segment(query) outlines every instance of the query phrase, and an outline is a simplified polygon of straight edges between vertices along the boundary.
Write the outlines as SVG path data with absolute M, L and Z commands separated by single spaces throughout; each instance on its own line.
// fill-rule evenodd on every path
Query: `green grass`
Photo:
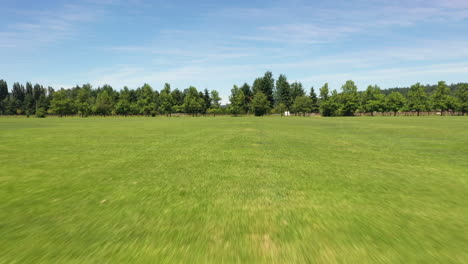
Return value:
M 290 263 L 468 263 L 468 119 L 463 117 L 397 117 L 329 118 L 231 117 L 159 118 L 48 118 L 44 119 L 0 118 L 0 263 Z

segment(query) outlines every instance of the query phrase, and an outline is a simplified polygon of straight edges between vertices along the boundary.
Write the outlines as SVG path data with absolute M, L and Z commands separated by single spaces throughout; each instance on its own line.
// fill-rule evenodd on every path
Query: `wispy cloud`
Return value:
M 325 43 L 342 38 L 359 30 L 356 28 L 345 26 L 327 27 L 311 24 L 283 24 L 285 25 L 262 27 L 257 28 L 259 32 L 256 32 L 255 35 L 245 36 L 240 36 L 239 39 L 277 42 L 281 43 L 302 44 L 308 44 Z
M 0 54 L 20 53 L 28 47 L 43 47 L 43 51 L 61 58 L 56 65 L 34 50 L 30 53 L 48 65 L 50 70 L 38 76 L 60 76 L 52 79 L 54 83 L 77 83 L 88 82 L 98 85 L 108 83 L 119 89 L 125 85 L 135 88 L 146 82 L 156 86 L 168 82 L 182 89 L 192 85 L 202 88 L 218 89 L 226 98 L 232 83 L 250 82 L 269 69 L 276 74 L 284 73 L 292 80 L 303 81 L 306 86 L 312 85 L 316 86 L 323 81 L 338 84 L 347 79 L 355 79 L 361 83 L 376 82 L 384 86 L 415 81 L 423 81 L 446 76 L 448 81 L 461 79 L 468 57 L 468 39 L 463 31 L 468 17 L 468 2 L 464 0 L 395 0 L 389 1 L 381 0 L 369 1 L 361 0 L 322 2 L 301 0 L 289 1 L 275 1 L 263 6 L 257 3 L 228 4 L 202 1 L 199 5 L 178 2 L 134 0 L 85 0 L 73 5 L 65 5 L 46 10 L 18 10 L 17 19 L 0 27 Z M 18 75 L 25 75 L 25 64 L 30 62 L 20 62 L 14 67 Z M 63 63 L 74 60 L 79 62 L 70 66 Z M 76 49 L 81 51 L 80 55 L 70 56 Z M 63 51 L 54 54 L 55 49 Z
M 365 6 L 359 7 L 359 5 L 353 7 L 339 6 L 333 8 L 329 7 L 300 6 L 257 8 L 235 8 L 222 10 L 217 15 L 227 18 L 236 19 L 240 16 L 254 25 L 255 31 L 248 34 L 238 36 L 240 39 L 276 43 L 303 44 L 320 44 L 341 41 L 355 35 L 391 30 L 392 27 L 410 27 L 422 23 L 445 23 L 457 21 L 462 21 L 468 17 L 468 1 L 458 0 L 445 1 L 441 0 L 421 1 L 424 5 L 413 5 L 405 1 L 399 2 L 385 1 L 365 2 Z M 264 21 L 268 22 L 268 26 L 264 26 Z
M 72 5 L 68 4 L 60 7 L 55 10 L 17 10 L 16 13 L 19 16 L 24 17 L 24 21 L 19 21 L 6 25 L 6 30 L 0 32 L 0 36 L 5 36 L 0 38 L 0 47 L 7 48 L 11 48 L 32 47 L 54 43 L 63 40 L 68 39 L 73 36 L 77 36 L 79 31 L 79 25 L 91 22 L 103 14 L 103 10 L 98 8 L 94 8 L 84 5 Z
M 144 67 L 132 65 L 104 68 L 92 73 L 93 78 L 92 82 L 101 85 L 107 83 L 120 87 L 127 85 L 131 87 L 140 86 L 144 81 L 154 84 L 173 83 L 176 87 L 183 88 L 193 84 L 203 88 L 209 86 L 213 89 L 220 89 L 227 99 L 230 86 L 235 83 L 251 82 L 266 71 L 270 70 L 277 74 L 284 73 L 294 80 L 301 81 L 308 86 L 317 86 L 326 81 L 337 86 L 349 79 L 357 80 L 362 87 L 367 84 L 380 83 L 387 87 L 419 81 L 423 82 L 431 78 L 437 79 L 452 74 L 460 74 L 467 70 L 468 64 L 464 63 L 468 58 L 468 42 L 460 41 L 449 42 L 437 41 L 426 42 L 419 41 L 410 46 L 379 48 L 373 50 L 317 56 L 313 59 L 307 58 L 295 60 L 285 60 L 274 63 L 263 63 L 258 61 L 231 63 L 227 65 L 220 65 L 214 60 L 210 60 L 205 63 L 191 63 L 162 69 L 157 65 L 148 65 Z M 171 52 L 160 50 L 162 54 Z M 186 52 L 191 53 L 188 49 Z

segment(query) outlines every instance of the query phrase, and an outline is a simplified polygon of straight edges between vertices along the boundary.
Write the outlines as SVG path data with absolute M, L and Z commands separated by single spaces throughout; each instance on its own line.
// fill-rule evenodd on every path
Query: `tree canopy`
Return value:
M 408 88 L 381 89 L 376 85 L 369 85 L 366 90 L 360 91 L 355 83 L 350 79 L 341 86 L 341 92 L 331 89 L 327 82 L 320 88 L 317 94 L 312 86 L 307 96 L 302 84 L 296 81 L 290 84 L 285 74 L 280 74 L 276 82 L 272 73 L 268 71 L 262 76 L 255 79 L 252 84 L 244 83 L 240 86 L 234 85 L 227 105 L 222 105 L 222 100 L 218 91 L 205 89 L 201 90 L 191 86 L 183 90 L 173 89 L 169 83 L 164 84 L 161 90 L 154 89 L 149 83 L 132 90 L 126 86 L 116 91 L 110 84 L 95 88 L 89 84 L 77 85 L 68 89 L 62 88 L 57 90 L 28 82 L 24 85 L 17 82 L 13 83 L 10 90 L 5 80 L 0 80 L 0 115 L 31 115 L 42 116 L 53 114 L 61 116 L 76 115 L 83 117 L 91 115 L 141 115 L 150 116 L 163 115 L 170 116 L 174 113 L 185 113 L 195 116 L 209 114 L 223 114 L 241 115 L 245 114 L 264 115 L 271 112 L 283 115 L 286 110 L 303 116 L 307 113 L 319 113 L 323 116 L 351 116 L 364 113 L 372 114 L 380 112 L 392 112 L 395 116 L 398 112 L 413 111 L 418 115 L 423 111 L 438 111 L 443 115 L 447 112 L 457 112 L 463 114 L 468 112 L 468 83 L 451 84 L 441 81 L 436 85 L 423 85 L 417 83 Z

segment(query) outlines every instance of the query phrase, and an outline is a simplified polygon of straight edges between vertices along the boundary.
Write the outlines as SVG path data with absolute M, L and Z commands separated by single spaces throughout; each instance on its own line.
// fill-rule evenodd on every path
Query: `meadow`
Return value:
M 464 117 L 350 117 L 325 118 L 315 117 L 162 117 L 150 118 L 136 117 L 44 118 L 5 118 L 0 118 L 0 263 L 468 263 L 468 119 Z

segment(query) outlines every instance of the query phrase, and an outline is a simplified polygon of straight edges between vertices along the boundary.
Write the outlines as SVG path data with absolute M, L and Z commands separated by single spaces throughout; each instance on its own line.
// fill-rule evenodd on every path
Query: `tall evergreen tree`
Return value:
M 276 82 L 276 99 L 275 104 L 279 104 L 284 103 L 282 104 L 286 105 L 287 109 L 290 109 L 291 105 L 292 105 L 291 88 L 290 84 L 289 84 L 285 75 L 281 74 L 278 78 Z
M 253 91 L 254 95 L 257 91 L 260 91 L 264 93 L 267 97 L 269 102 L 270 102 L 270 106 L 272 106 L 274 102 L 274 99 L 273 92 L 275 88 L 274 81 L 271 71 L 267 71 L 262 78 L 257 78 L 254 82 L 253 87 Z
M 12 99 L 10 103 L 10 106 L 12 110 L 15 114 L 20 114 L 24 112 L 24 101 L 26 93 L 25 92 L 24 86 L 17 82 L 13 84 L 13 85 L 11 93 Z
M 3 80 L 0 80 L 0 101 L 2 101 L 7 98 L 9 94 L 7 82 Z
M 204 96 L 203 98 L 205 102 L 205 107 L 206 109 L 210 109 L 211 107 L 211 101 L 210 94 L 208 90 L 209 89 L 204 89 Z
M 6 112 L 6 104 L 7 106 L 6 98 L 7 98 L 9 94 L 7 82 L 3 80 L 0 80 L 0 114 L 5 114 Z
M 25 91 L 24 86 L 16 82 L 16 83 L 13 84 L 12 92 L 12 96 L 21 103 L 25 102 L 24 101 L 25 95 Z
M 23 103 L 24 107 L 23 107 L 25 112 L 28 117 L 33 113 L 34 105 L 33 91 L 33 87 L 31 83 L 29 82 L 26 83 L 25 93 L 25 97 Z
M 311 100 L 311 112 L 313 113 L 317 113 L 319 111 L 319 107 L 317 95 L 315 92 L 314 87 L 311 87 L 309 97 Z
M 302 83 L 299 82 L 295 82 L 291 84 L 291 101 L 294 102 L 297 97 L 300 97 L 305 96 L 305 92 L 303 88 Z
M 244 94 L 244 98 L 245 98 L 244 102 L 245 112 L 248 112 L 250 109 L 250 105 L 253 99 L 254 94 L 249 84 L 245 83 L 239 88 L 241 89 Z

